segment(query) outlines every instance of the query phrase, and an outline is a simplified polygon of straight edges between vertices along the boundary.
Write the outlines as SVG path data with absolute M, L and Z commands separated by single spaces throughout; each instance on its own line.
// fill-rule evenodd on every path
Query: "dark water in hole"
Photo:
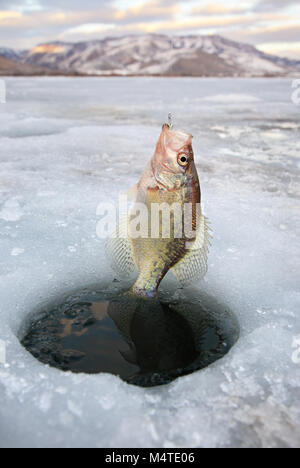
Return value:
M 43 313 L 38 320 L 32 321 L 22 342 L 24 347 L 41 362 L 65 371 L 82 372 L 91 374 L 105 372 L 120 376 L 126 382 L 144 387 L 165 384 L 177 378 L 205 367 L 224 356 L 238 339 L 239 327 L 234 315 L 223 306 L 211 298 L 201 296 L 201 300 L 166 303 L 156 300 L 139 298 L 127 293 L 112 297 L 106 297 L 102 294 L 83 292 L 82 294 L 69 298 L 66 302 Z

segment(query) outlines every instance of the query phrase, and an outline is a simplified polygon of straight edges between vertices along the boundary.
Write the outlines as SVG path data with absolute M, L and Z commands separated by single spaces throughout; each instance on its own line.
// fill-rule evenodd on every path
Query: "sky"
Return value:
M 166 0 L 6 0 L 0 0 L 0 47 L 10 47 L 16 49 L 29 49 L 46 42 L 59 40 L 69 42 L 76 42 L 102 38 L 106 36 L 116 36 L 128 34 L 163 33 L 175 35 L 186 34 L 219 34 L 230 39 L 254 45 L 263 51 L 277 55 L 300 59 L 300 0 L 186 0 L 180 1 Z

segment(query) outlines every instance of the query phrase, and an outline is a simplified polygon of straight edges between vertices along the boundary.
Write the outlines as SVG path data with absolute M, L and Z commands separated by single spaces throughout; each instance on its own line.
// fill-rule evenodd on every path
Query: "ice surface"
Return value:
M 7 79 L 7 105 L 0 105 L 0 248 L 0 340 L 6 345 L 6 365 L 0 361 L 0 445 L 32 447 L 286 447 L 300 446 L 300 323 L 299 314 L 300 232 L 299 183 L 300 161 L 300 107 L 291 103 L 291 84 L 290 80 L 113 78 L 107 79 L 38 78 L 34 79 Z M 100 201 L 117 200 L 118 194 L 135 183 L 152 154 L 162 122 L 167 119 L 168 112 L 172 112 L 175 126 L 192 132 L 206 215 L 210 218 L 214 231 L 213 245 L 209 259 L 209 272 L 204 282 L 196 287 L 220 299 L 239 317 L 242 338 L 225 358 L 206 369 L 180 379 L 165 387 L 150 389 L 135 388 L 110 375 L 74 375 L 45 367 L 22 348 L 19 341 L 25 318 L 74 291 L 93 285 L 104 289 L 114 278 L 104 254 L 103 241 L 96 237 L 97 206 Z M 173 294 L 189 294 L 188 290 L 178 292 L 176 283 L 171 278 L 162 285 Z

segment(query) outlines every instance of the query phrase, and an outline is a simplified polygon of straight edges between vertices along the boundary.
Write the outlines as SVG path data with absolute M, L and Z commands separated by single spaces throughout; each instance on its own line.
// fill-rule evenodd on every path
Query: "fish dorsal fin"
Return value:
M 132 248 L 131 241 L 128 235 L 128 220 L 127 216 L 123 216 L 120 222 L 116 229 L 108 240 L 106 244 L 106 252 L 112 268 L 114 271 L 122 277 L 128 277 L 132 275 L 136 269 L 136 265 L 133 254 Z
M 197 235 L 192 244 L 192 248 L 188 250 L 184 257 L 172 268 L 172 271 L 175 275 L 182 286 L 186 286 L 195 281 L 201 279 L 205 276 L 208 267 L 207 264 L 208 253 L 209 249 L 211 236 L 207 218 L 201 214 L 198 225 Z

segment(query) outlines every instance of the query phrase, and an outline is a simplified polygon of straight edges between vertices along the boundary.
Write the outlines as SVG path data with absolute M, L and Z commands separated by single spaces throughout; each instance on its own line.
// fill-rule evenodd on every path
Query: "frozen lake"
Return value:
M 7 104 L 0 104 L 0 401 L 0 446 L 45 447 L 300 447 L 300 137 L 300 105 L 293 104 L 291 80 L 269 79 L 50 78 L 7 78 Z M 226 304 L 237 315 L 241 328 L 241 337 L 228 355 L 208 368 L 179 379 L 166 386 L 146 389 L 131 386 L 112 375 L 75 375 L 47 367 L 33 358 L 20 344 L 27 316 L 76 291 L 93 286 L 100 289 L 110 288 L 114 276 L 105 257 L 103 240 L 96 238 L 97 208 L 100 201 L 117 201 L 118 195 L 136 182 L 153 153 L 162 123 L 167 119 L 168 112 L 172 112 L 175 127 L 193 133 L 195 157 L 201 183 L 204 210 L 212 224 L 214 235 L 209 261 L 209 271 L 204 281 L 189 290 L 178 290 L 178 285 L 170 278 L 164 281 L 163 288 L 171 297 L 203 291 Z

